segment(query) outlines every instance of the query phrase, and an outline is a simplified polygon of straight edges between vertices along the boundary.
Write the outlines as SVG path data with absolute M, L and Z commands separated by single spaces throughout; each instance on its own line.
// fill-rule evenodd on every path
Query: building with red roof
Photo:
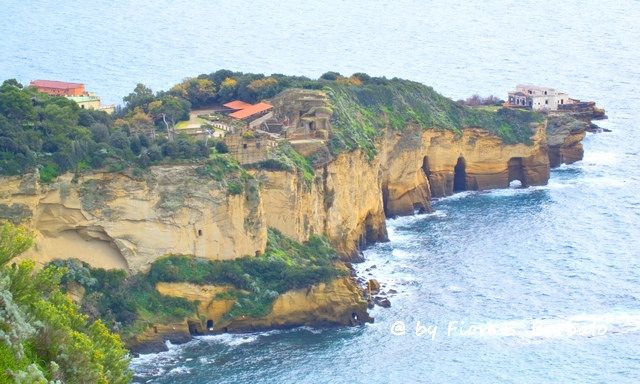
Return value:
M 225 107 L 234 110 L 238 110 L 246 108 L 251 106 L 252 104 L 243 101 L 237 100 L 235 100 L 222 105 Z
M 243 108 L 229 114 L 229 116 L 235 119 L 240 120 L 247 120 L 257 118 L 266 114 L 274 108 L 271 104 L 262 102 L 252 105 L 250 104 Z
M 73 83 L 57 81 L 47 80 L 35 80 L 30 82 L 30 86 L 34 87 L 40 92 L 56 96 L 81 96 L 85 95 L 85 88 L 84 84 L 78 83 Z

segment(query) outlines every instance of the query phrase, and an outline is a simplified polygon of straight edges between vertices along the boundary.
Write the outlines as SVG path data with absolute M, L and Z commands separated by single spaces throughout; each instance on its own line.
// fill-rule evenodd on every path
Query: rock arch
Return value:
M 527 183 L 526 178 L 524 166 L 522 157 L 511 157 L 508 162 L 508 184 L 510 185 L 511 182 L 516 180 L 520 181 L 522 187 L 528 187 Z

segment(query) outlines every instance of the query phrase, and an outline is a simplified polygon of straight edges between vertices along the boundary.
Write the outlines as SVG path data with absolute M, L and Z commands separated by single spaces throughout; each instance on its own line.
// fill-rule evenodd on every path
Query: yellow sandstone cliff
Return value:
M 266 245 L 266 229 L 271 227 L 298 241 L 305 241 L 313 234 L 326 235 L 344 257 L 352 256 L 363 243 L 386 239 L 385 216 L 412 214 L 416 209 L 429 210 L 431 198 L 453 194 L 456 164 L 462 161 L 465 190 L 477 190 L 508 187 L 510 180 L 517 179 L 526 185 L 539 185 L 548 182 L 549 164 L 544 127 L 539 127 L 531 145 L 505 145 L 497 137 L 479 129 L 467 129 L 460 135 L 447 131 L 408 129 L 401 133 L 391 133 L 381 142 L 378 156 L 371 160 L 359 151 L 344 153 L 316 171 L 315 181 L 309 186 L 297 174 L 281 171 L 260 171 L 255 175 L 260 185 L 257 196 L 229 195 L 214 183 L 197 176 L 194 165 L 152 167 L 146 175 L 138 179 L 119 173 L 95 173 L 73 180 L 69 173 L 50 185 L 41 185 L 34 176 L 4 178 L 0 190 L 0 205 L 8 218 L 25 223 L 36 232 L 36 245 L 26 256 L 43 263 L 56 258 L 77 258 L 97 267 L 126 269 L 135 272 L 146 270 L 155 259 L 167 254 L 189 254 L 213 260 L 229 259 L 263 252 Z
M 545 184 L 549 178 L 550 158 L 546 123 L 534 128 L 531 144 L 506 145 L 496 136 L 480 129 L 466 129 L 460 134 L 449 131 L 427 130 L 409 127 L 401 132 L 389 131 L 379 142 L 377 155 L 369 160 L 362 151 L 345 152 L 315 170 L 315 180 L 309 186 L 298 174 L 281 171 L 255 171 L 257 194 L 232 195 L 215 183 L 198 176 L 193 165 L 156 166 L 140 177 L 117 173 L 95 173 L 74 178 L 67 173 L 48 186 L 40 184 L 36 175 L 3 178 L 0 187 L 0 219 L 8 219 L 28 225 L 36 234 L 36 246 L 25 255 L 42 264 L 54 259 L 77 258 L 96 267 L 125 269 L 132 273 L 147 270 L 153 261 L 166 254 L 188 254 L 215 260 L 229 259 L 264 252 L 266 245 L 267 228 L 271 227 L 298 241 L 306 241 L 312 234 L 326 235 L 345 260 L 354 257 L 363 243 L 386 240 L 385 217 L 410 214 L 417 210 L 429 211 L 431 198 L 449 195 L 457 189 L 476 190 L 507 187 L 512 180 L 520 180 L 524 186 Z M 234 302 L 212 300 L 221 287 L 181 285 L 164 285 L 157 288 L 164 294 L 198 300 L 200 315 L 211 318 L 217 329 L 239 330 L 320 323 L 347 324 L 355 317 L 366 318 L 366 303 L 352 278 L 342 278 L 332 282 L 284 294 L 277 298 L 269 315 L 259 319 L 239 319 L 225 323 L 221 318 Z M 559 124 L 553 131 L 553 151 L 560 154 L 560 161 L 574 161 L 580 157 L 582 132 L 576 127 L 565 129 Z M 189 332 L 184 323 L 157 325 L 137 339 L 139 344 L 171 335 L 184 335 Z

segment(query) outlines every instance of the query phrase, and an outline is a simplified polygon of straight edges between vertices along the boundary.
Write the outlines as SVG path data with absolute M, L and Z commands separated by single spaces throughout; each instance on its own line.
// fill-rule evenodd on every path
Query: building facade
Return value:
M 508 93 L 508 105 L 513 107 L 526 108 L 536 110 L 547 110 L 552 111 L 558 109 L 560 105 L 568 104 L 572 102 L 567 93 L 553 89 L 553 88 L 522 84 L 516 86 L 516 91 Z
M 85 93 L 85 88 L 84 84 L 78 83 L 73 83 L 57 81 L 45 80 L 35 80 L 30 82 L 30 86 L 35 87 L 39 92 L 44 93 L 55 96 L 83 96 Z

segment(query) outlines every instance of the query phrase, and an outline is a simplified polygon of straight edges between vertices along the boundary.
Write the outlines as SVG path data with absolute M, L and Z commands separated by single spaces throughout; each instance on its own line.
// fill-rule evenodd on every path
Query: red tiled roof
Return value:
M 231 117 L 241 120 L 256 114 L 267 111 L 273 108 L 273 106 L 267 103 L 261 102 L 254 105 L 249 105 L 248 107 L 239 110 L 228 115 Z
M 243 101 L 237 100 L 233 101 L 223 104 L 223 106 L 232 109 L 239 110 L 247 108 L 252 106 L 252 104 L 247 103 Z
M 69 89 L 83 87 L 85 84 L 77 83 L 73 83 L 57 81 L 45 80 L 35 80 L 31 81 L 30 85 L 37 87 L 47 88 L 60 89 Z

